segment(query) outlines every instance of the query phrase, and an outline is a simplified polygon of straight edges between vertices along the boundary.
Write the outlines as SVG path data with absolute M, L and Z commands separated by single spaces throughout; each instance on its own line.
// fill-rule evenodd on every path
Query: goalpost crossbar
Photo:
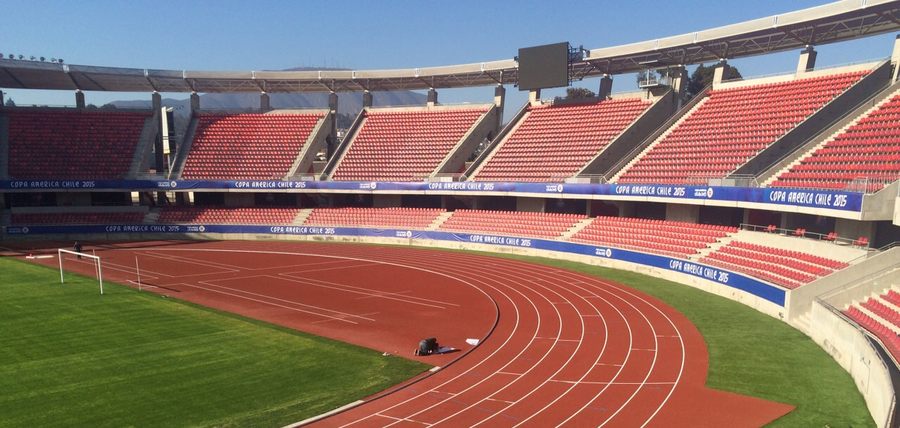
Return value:
M 69 254 L 77 257 L 90 259 L 95 261 L 95 268 L 99 283 L 100 295 L 104 294 L 103 291 L 102 266 L 100 257 L 95 255 L 83 253 L 61 248 L 58 251 L 58 255 L 60 274 L 60 282 L 64 284 L 64 254 Z

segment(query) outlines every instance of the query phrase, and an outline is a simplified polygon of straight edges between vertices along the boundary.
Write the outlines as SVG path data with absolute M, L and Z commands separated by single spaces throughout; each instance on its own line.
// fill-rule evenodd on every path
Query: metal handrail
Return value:
M 612 177 L 620 170 L 650 145 L 666 132 L 679 120 L 685 117 L 685 115 L 701 101 L 711 89 L 711 84 L 705 87 L 693 97 L 693 99 L 686 104 L 675 114 L 661 125 L 651 134 L 624 156 L 605 173 L 602 179 L 606 182 L 610 182 Z

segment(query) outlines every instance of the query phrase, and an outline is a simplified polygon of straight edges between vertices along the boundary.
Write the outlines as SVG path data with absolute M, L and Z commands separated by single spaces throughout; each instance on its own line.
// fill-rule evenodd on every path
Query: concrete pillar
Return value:
M 77 90 L 75 94 L 76 108 L 80 109 L 84 109 L 86 105 L 85 102 L 85 98 L 84 94 L 81 90 Z
M 688 75 L 685 66 L 679 66 L 672 70 L 671 77 L 671 86 L 677 97 L 677 108 L 680 108 L 686 94 L 688 83 Z
M 892 83 L 898 80 L 898 70 L 900 70 L 900 35 L 895 37 L 891 58 L 891 62 L 893 65 Z
M 796 73 L 797 75 L 814 70 L 816 60 L 817 52 L 815 51 L 813 46 L 807 46 L 801 53 L 799 58 Z
M 161 95 L 155 90 L 151 95 L 151 109 L 152 107 L 154 121 L 158 124 L 158 131 L 154 138 L 154 167 L 158 174 L 160 174 L 167 170 L 167 164 L 164 155 L 164 150 L 162 136 L 162 125 L 163 121 L 161 117 L 162 111 Z M 156 200 L 159 201 L 164 201 L 166 197 L 164 190 L 157 193 Z
M 438 94 L 436 90 L 434 88 L 430 88 L 427 94 L 427 106 L 431 107 L 435 106 L 438 102 Z
M 498 84 L 495 88 L 494 103 L 497 109 L 497 125 L 495 129 L 499 131 L 502 127 L 503 121 L 503 117 L 505 106 L 505 95 L 506 91 L 504 86 Z
M 730 74 L 729 71 L 729 67 L 726 60 L 722 59 L 715 67 L 714 72 L 713 82 L 712 83 L 714 88 L 727 78 L 726 76 Z
M 192 92 L 190 96 L 190 104 L 191 112 L 192 116 L 199 114 L 200 106 L 200 100 L 199 96 L 196 92 Z
M 612 87 L 612 78 L 607 73 L 601 78 L 598 93 L 598 98 L 605 99 L 609 97 L 611 93 Z
M 338 96 L 334 91 L 329 94 L 329 108 L 330 122 L 331 124 L 328 137 L 326 138 L 327 152 L 327 158 L 331 159 L 337 148 L 337 119 L 338 105 L 339 101 Z
M 541 94 L 541 90 L 539 89 L 534 89 L 530 91 L 529 92 L 529 103 L 532 105 L 536 105 L 540 103 Z
M 364 108 L 373 106 L 373 96 L 371 92 L 367 90 L 366 89 L 363 93 L 362 100 L 362 105 Z
M 262 112 L 266 112 L 271 110 L 270 96 L 265 92 L 261 92 L 260 97 L 260 109 Z

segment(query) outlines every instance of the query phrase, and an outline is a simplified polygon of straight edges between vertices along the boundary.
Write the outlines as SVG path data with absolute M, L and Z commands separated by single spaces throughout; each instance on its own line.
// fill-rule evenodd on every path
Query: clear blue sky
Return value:
M 65 1 L 19 0 L 5 2 L 0 30 L 0 53 L 60 57 L 70 64 L 144 68 L 202 70 L 275 70 L 299 66 L 362 69 L 406 68 L 478 62 L 514 57 L 520 47 L 565 41 L 588 48 L 598 48 L 680 34 L 819 5 L 828 1 L 797 0 L 711 1 L 688 0 L 654 1 L 524 1 L 520 2 L 460 1 L 231 1 Z M 889 56 L 895 34 L 889 34 L 846 43 L 818 47 L 818 67 L 882 58 Z M 733 61 L 745 77 L 791 71 L 796 67 L 797 51 Z M 19 104 L 74 105 L 74 95 L 67 91 L 4 91 Z M 494 94 L 490 87 L 440 92 L 440 102 L 488 102 Z M 149 98 L 149 94 L 86 93 L 87 102 L 99 105 L 114 99 Z M 633 75 L 615 77 L 614 92 L 635 89 Z M 510 105 L 520 105 L 526 97 L 509 87 Z M 599 82 L 593 79 L 575 84 L 596 90 Z

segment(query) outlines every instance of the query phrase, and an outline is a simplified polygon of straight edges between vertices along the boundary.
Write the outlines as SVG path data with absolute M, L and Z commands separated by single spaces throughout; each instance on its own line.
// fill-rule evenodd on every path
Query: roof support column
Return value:
M 813 47 L 808 45 L 803 51 L 801 51 L 797 67 L 796 74 L 800 74 L 805 73 L 811 71 L 815 68 L 815 65 L 817 54 Z
M 495 129 L 494 136 L 502 127 L 503 121 L 503 117 L 505 105 L 505 100 L 506 88 L 499 84 L 495 87 L 494 102 L 497 112 L 497 124 Z
M 262 112 L 267 112 L 271 110 L 270 96 L 265 92 L 261 92 L 260 97 L 260 107 L 259 107 Z
M 199 114 L 200 106 L 200 97 L 196 92 L 192 92 L 190 96 L 190 100 L 191 116 L 195 116 Z
M 427 94 L 427 106 L 431 107 L 435 106 L 438 102 L 438 94 L 436 90 L 434 88 L 430 88 Z
M 3 109 L 5 105 L 4 94 L 4 93 L 1 89 L 0 92 L 0 109 Z
M 154 91 L 151 96 L 151 106 L 153 113 L 153 119 L 157 125 L 157 132 L 154 137 L 154 162 L 156 173 L 162 175 L 166 170 L 166 161 L 164 157 L 164 151 L 161 128 L 162 130 L 162 110 L 161 95 L 156 91 Z M 157 201 L 165 201 L 165 192 L 157 192 Z
M 676 95 L 676 101 L 677 105 L 676 108 L 680 109 L 687 91 L 688 81 L 688 75 L 685 66 L 678 66 L 671 70 L 671 86 Z
M 539 89 L 534 89 L 530 91 L 529 92 L 529 96 L 528 100 L 531 105 L 536 105 L 540 103 L 541 95 L 541 90 Z
M 898 80 L 898 71 L 900 71 L 900 35 L 895 37 L 891 58 L 891 62 L 893 65 L 892 83 Z
M 613 79 L 608 74 L 604 74 L 604 76 L 600 79 L 600 83 L 598 91 L 598 97 L 602 99 L 606 99 L 611 95 Z
M 713 88 L 722 83 L 723 79 L 726 79 L 730 74 L 730 67 L 725 59 L 721 59 L 716 65 L 714 71 L 714 75 L 712 83 Z
M 368 90 L 363 91 L 362 100 L 362 104 L 363 108 L 372 107 L 373 103 L 373 97 L 372 93 Z
M 84 93 L 80 90 L 76 90 L 75 94 L 76 108 L 79 109 L 84 109 L 86 105 L 85 102 L 85 98 Z
M 330 127 L 328 136 L 326 138 L 327 154 L 327 158 L 331 159 L 337 148 L 337 122 L 339 99 L 337 94 L 332 91 L 329 95 L 329 116 Z

